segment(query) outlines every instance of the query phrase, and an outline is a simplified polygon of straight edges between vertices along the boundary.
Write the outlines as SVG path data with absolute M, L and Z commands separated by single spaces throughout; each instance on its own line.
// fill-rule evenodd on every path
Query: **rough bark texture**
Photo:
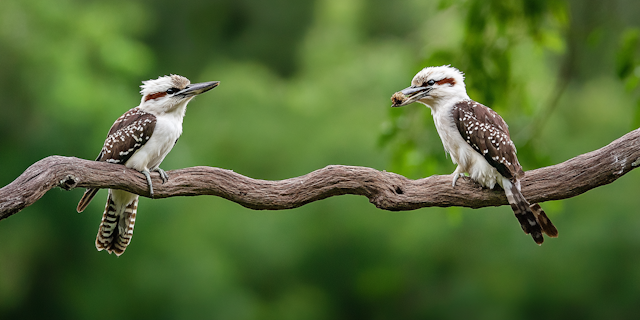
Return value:
M 336 195 L 351 194 L 366 196 L 376 207 L 387 210 L 409 210 L 433 206 L 445 207 L 458 206 L 474 208 L 505 205 L 507 201 L 502 190 L 486 190 L 467 178 L 459 179 L 455 187 L 451 187 L 452 175 L 433 176 L 417 180 L 411 180 L 397 174 L 365 167 L 331 165 L 302 176 L 284 180 L 272 181 L 253 179 L 229 170 L 201 166 L 169 171 L 170 180 L 163 185 L 158 174 L 153 172 L 153 179 L 155 198 L 179 196 L 214 195 L 233 201 L 248 208 L 259 210 L 277 210 L 293 208 Z M 50 156 L 35 163 L 14 181 L 0 190 L 0 220 L 9 217 L 35 202 L 54 186 L 68 190 L 79 187 L 122 189 L 148 197 L 148 190 L 144 176 L 140 173 L 121 165 L 85 160 L 72 157 Z M 629 133 L 598 150 L 581 155 L 556 165 L 528 171 L 522 181 L 522 190 L 525 197 L 532 203 L 570 198 L 594 188 L 614 181 L 640 164 L 640 128 Z

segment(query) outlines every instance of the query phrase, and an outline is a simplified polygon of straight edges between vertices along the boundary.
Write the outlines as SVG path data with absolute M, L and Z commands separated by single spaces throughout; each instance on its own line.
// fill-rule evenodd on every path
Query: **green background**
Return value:
M 444 153 L 427 108 L 418 104 L 391 110 L 389 96 L 410 84 L 411 77 L 424 66 L 452 64 L 466 73 L 469 96 L 499 111 L 509 124 L 524 170 L 555 164 L 605 145 L 640 125 L 640 89 L 639 2 L 631 0 L 605 1 L 466 0 L 462 1 L 315 0 L 164 1 L 0 0 L 0 186 L 10 183 L 31 164 L 51 154 L 95 159 L 114 119 L 139 103 L 140 81 L 172 73 L 181 74 L 195 82 L 221 80 L 221 86 L 189 103 L 182 138 L 161 166 L 166 170 L 202 165 L 226 168 L 256 179 L 287 179 L 333 164 L 365 166 L 396 172 L 415 179 L 430 175 L 451 173 L 455 168 Z M 82 215 L 74 211 L 83 190 L 63 191 L 57 188 L 18 214 L 0 222 L 0 319 L 538 319 L 635 319 L 640 312 L 640 171 L 633 171 L 617 181 L 571 199 L 542 203 L 561 235 L 539 247 L 522 231 L 508 206 L 478 209 L 428 208 L 407 212 L 389 212 L 376 209 L 364 196 L 339 196 L 285 211 L 253 211 L 217 197 L 140 199 L 134 240 L 121 258 L 96 251 L 94 243 L 107 192 L 102 190 Z

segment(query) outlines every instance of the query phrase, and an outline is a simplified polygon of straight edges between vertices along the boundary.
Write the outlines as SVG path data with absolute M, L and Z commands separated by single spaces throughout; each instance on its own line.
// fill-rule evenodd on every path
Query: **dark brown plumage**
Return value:
M 555 227 L 538 204 L 530 205 L 520 191 L 520 184 L 518 179 L 524 176 L 524 172 L 518 160 L 516 153 L 516 148 L 510 137 L 508 126 L 501 116 L 491 109 L 481 104 L 471 100 L 464 100 L 455 104 L 452 109 L 454 121 L 459 132 L 464 140 L 504 177 L 512 183 L 504 187 L 510 189 L 505 191 L 509 203 L 524 232 L 531 235 L 536 243 L 540 244 L 544 242 L 543 232 L 552 237 L 557 237 L 558 233 Z
M 139 149 L 146 143 L 154 131 L 156 123 L 156 117 L 152 114 L 142 111 L 137 107 L 129 110 L 116 120 L 110 129 L 103 146 L 96 160 L 112 163 L 123 164 Z M 85 210 L 88 205 L 96 194 L 99 189 L 87 189 L 78 204 L 77 209 L 79 213 Z
M 491 109 L 481 104 L 471 100 L 466 100 L 458 103 L 453 106 L 453 117 L 459 132 L 465 141 L 485 158 L 489 164 L 496 168 L 501 175 L 509 179 L 516 177 L 517 179 L 525 175 L 518 161 L 516 153 L 516 148 L 510 138 L 508 126 L 501 116 Z

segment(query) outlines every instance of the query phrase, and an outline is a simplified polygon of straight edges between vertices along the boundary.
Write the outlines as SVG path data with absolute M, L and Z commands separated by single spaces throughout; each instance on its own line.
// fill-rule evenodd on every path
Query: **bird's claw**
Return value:
M 153 198 L 154 196 L 154 195 L 151 178 L 150 176 L 150 172 L 147 170 L 141 172 L 145 175 L 149 189 L 150 198 Z
M 454 173 L 454 175 L 452 183 L 452 187 L 455 187 L 456 182 L 460 177 L 464 176 L 464 173 Z
M 154 198 L 154 194 L 153 189 L 152 182 L 149 169 L 141 172 L 146 176 L 146 178 L 149 189 L 150 198 Z M 161 178 L 163 184 L 168 181 L 168 174 L 162 169 L 158 167 L 150 170 L 153 171 L 158 172 Z
M 158 167 L 159 168 L 152 169 L 152 171 L 154 171 L 158 172 L 161 178 L 163 184 L 167 182 L 169 179 L 168 174 L 162 169 Z

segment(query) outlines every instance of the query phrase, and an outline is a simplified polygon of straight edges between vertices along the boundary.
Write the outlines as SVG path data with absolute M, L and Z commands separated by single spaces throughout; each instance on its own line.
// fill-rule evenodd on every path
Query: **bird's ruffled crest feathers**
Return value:
M 144 96 L 155 93 L 159 92 L 163 92 L 173 87 L 181 90 L 190 84 L 190 80 L 185 77 L 176 74 L 172 74 L 168 76 L 162 76 L 156 79 L 147 80 L 142 82 L 143 83 L 140 87 L 141 89 L 140 93 Z
M 432 80 L 439 81 L 445 79 L 453 79 L 456 84 L 460 84 L 464 88 L 464 73 L 456 68 L 449 65 L 442 65 L 444 66 L 430 67 L 426 67 L 416 74 L 412 80 L 412 85 L 417 86 L 421 86 L 429 80 L 434 79 Z

